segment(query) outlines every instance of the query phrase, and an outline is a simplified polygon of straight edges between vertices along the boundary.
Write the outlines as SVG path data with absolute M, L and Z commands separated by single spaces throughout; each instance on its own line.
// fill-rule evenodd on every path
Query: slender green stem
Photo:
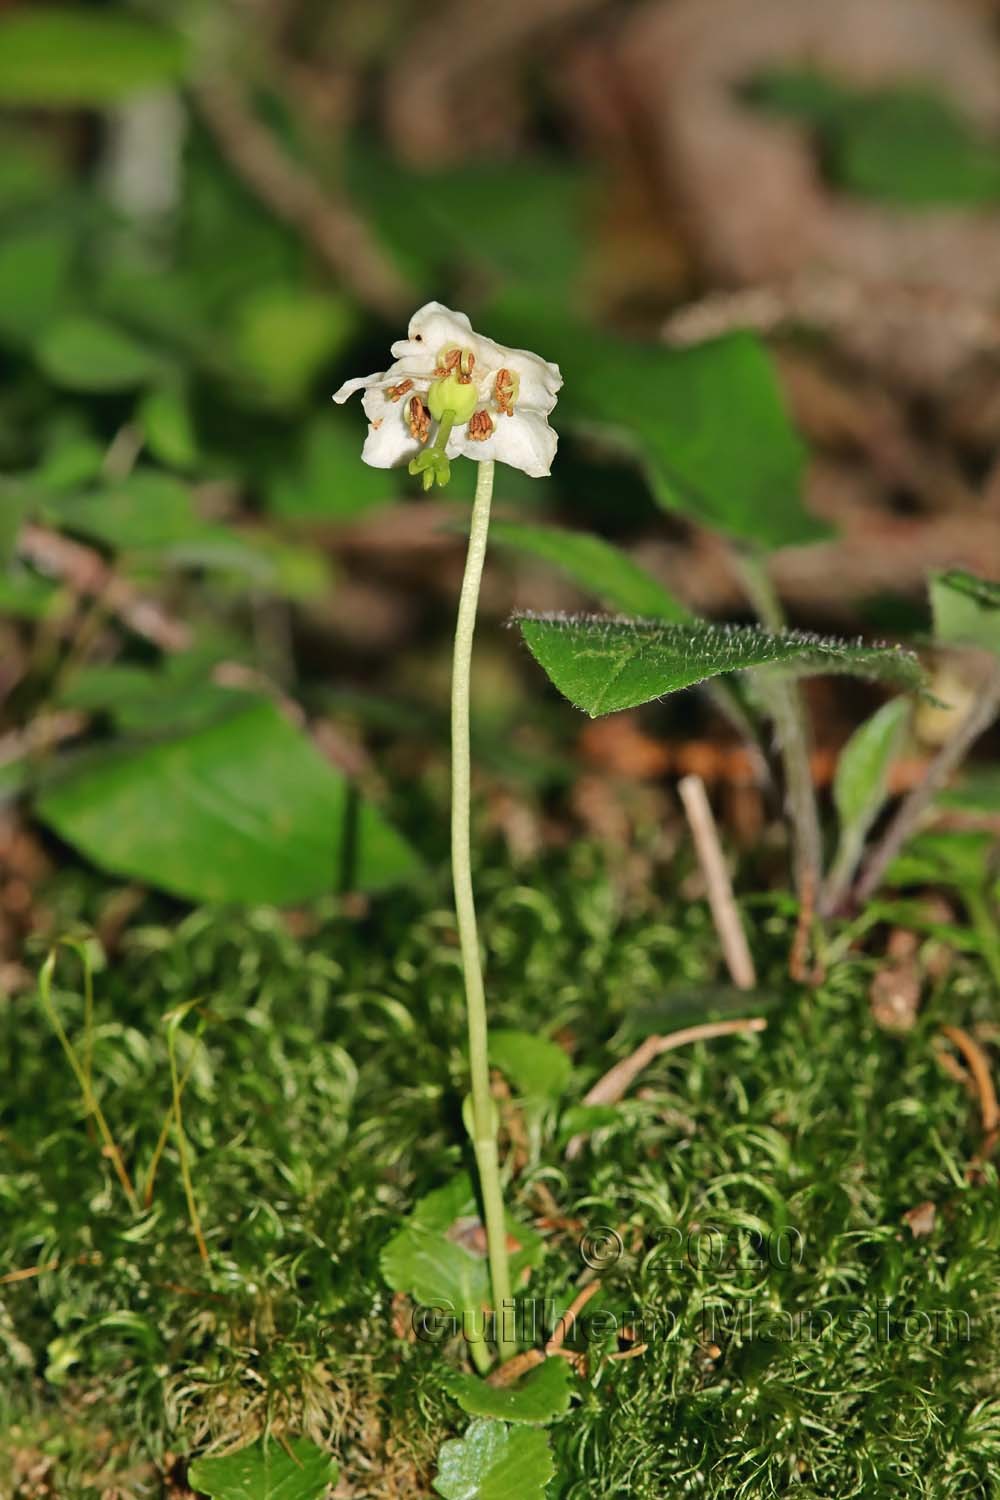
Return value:
M 822 870 L 822 840 L 818 810 L 809 757 L 808 723 L 801 694 L 796 684 L 777 675 L 763 674 L 757 680 L 762 683 L 767 709 L 773 721 L 784 771 L 787 806 L 793 834 L 796 887 L 801 900 L 811 902 L 818 894 Z M 769 630 L 778 631 L 785 627 L 784 615 L 761 557 L 745 553 L 740 555 L 741 569 L 748 596 L 761 621 Z
M 477 608 L 487 541 L 494 473 L 494 461 L 479 463 L 465 572 L 462 585 L 455 633 L 452 686 L 452 858 L 455 904 L 466 993 L 472 1109 L 471 1118 L 473 1143 L 482 1194 L 498 1348 L 502 1360 L 514 1353 L 515 1343 L 505 1337 L 506 1314 L 513 1312 L 506 1242 L 506 1226 L 498 1156 L 496 1114 L 490 1090 L 486 1002 L 472 881 L 470 818 L 471 784 L 470 724 L 470 669 Z

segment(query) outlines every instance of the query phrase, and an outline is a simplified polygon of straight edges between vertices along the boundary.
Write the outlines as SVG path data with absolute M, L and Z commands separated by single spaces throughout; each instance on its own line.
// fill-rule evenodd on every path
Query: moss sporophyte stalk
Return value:
M 562 383 L 558 367 L 527 351 L 508 349 L 474 332 L 467 316 L 431 301 L 412 316 L 406 338 L 391 345 L 395 362 L 387 372 L 347 381 L 333 397 L 341 403 L 360 388 L 369 426 L 361 457 L 373 467 L 389 468 L 407 464 L 412 474 L 421 475 L 424 491 L 449 483 L 451 460 L 462 455 L 478 462 L 478 472 L 466 562 L 455 630 L 451 703 L 452 769 L 451 849 L 455 903 L 467 1005 L 470 1094 L 464 1114 L 472 1141 L 480 1181 L 494 1310 L 512 1306 L 506 1227 L 498 1157 L 496 1113 L 490 1090 L 486 999 L 471 871 L 470 671 L 475 623 L 488 534 L 495 462 L 505 463 L 535 478 L 549 474 L 558 437 L 547 421 Z M 498 1353 L 505 1360 L 517 1348 L 499 1318 Z

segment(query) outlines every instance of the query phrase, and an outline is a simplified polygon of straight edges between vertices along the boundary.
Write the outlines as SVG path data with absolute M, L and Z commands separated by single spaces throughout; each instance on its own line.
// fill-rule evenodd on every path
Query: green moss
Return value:
M 0 1490 L 29 1453 L 50 1453 L 61 1500 L 90 1497 L 173 1456 L 274 1428 L 303 1431 L 334 1448 L 356 1495 L 426 1494 L 438 1442 L 464 1425 L 440 1378 L 446 1352 L 398 1338 L 391 1295 L 378 1276 L 379 1251 L 419 1195 L 441 1185 L 463 1160 L 461 983 L 444 873 L 427 909 L 409 895 L 356 922 L 333 916 L 302 941 L 276 913 L 193 914 L 178 925 L 135 930 L 109 973 L 98 976 L 94 1073 L 108 1120 L 141 1193 L 171 1095 L 162 1013 L 201 996 L 203 1030 L 192 1015 L 178 1047 L 195 1192 L 211 1260 L 202 1266 L 188 1220 L 174 1138 L 167 1143 L 151 1210 L 136 1221 L 89 1132 L 70 1073 L 31 995 L 9 1003 L 0 1020 L 7 1087 L 0 1117 L 0 1272 L 41 1265 L 43 1273 L 0 1288 L 6 1438 L 0 1439 Z M 664 1054 L 573 1161 L 556 1111 L 541 1116 L 511 1195 L 522 1217 L 538 1217 L 543 1182 L 568 1222 L 548 1229 L 549 1253 L 529 1292 L 564 1306 L 582 1271 L 578 1227 L 622 1236 L 592 1308 L 641 1325 L 647 1352 L 623 1363 L 601 1360 L 616 1339 L 593 1345 L 578 1403 L 554 1430 L 561 1496 L 861 1496 L 988 1497 L 1000 1453 L 997 1311 L 999 1228 L 994 1167 L 967 1177 L 978 1142 L 976 1105 L 935 1059 L 938 1026 L 996 1020 L 996 999 L 974 957 L 959 958 L 905 1038 L 877 1030 L 867 1008 L 870 961 L 846 961 L 817 993 L 796 992 L 785 980 L 786 919 L 765 912 L 753 937 L 770 1005 L 768 1031 Z M 711 927 L 702 907 L 626 897 L 589 848 L 549 858 L 529 887 L 492 862 L 479 880 L 495 1023 L 573 1039 L 568 1106 L 648 1028 L 669 1030 L 709 1003 L 718 965 Z M 933 1232 L 916 1239 L 901 1216 L 926 1199 L 937 1205 Z M 68 988 L 57 1001 L 69 1032 L 79 1034 L 83 1002 Z

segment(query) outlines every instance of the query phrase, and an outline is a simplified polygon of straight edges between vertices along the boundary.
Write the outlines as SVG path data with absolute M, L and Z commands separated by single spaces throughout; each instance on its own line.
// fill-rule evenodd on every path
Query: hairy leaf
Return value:
M 722 626 L 696 622 L 674 625 L 596 617 L 521 616 L 518 621 L 527 646 L 558 689 L 592 718 L 642 704 L 724 673 L 775 666 L 798 673 L 849 673 L 918 687 L 922 681 L 922 672 L 914 655 L 899 648 L 878 648 L 791 631 L 771 634 L 755 626 Z

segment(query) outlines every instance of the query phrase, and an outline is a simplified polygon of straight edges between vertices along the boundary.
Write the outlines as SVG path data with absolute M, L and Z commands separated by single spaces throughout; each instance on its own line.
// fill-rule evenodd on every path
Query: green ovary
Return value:
M 437 421 L 441 421 L 446 411 L 451 411 L 454 415 L 454 424 L 460 426 L 467 422 L 474 412 L 478 398 L 475 384 L 470 381 L 464 381 L 453 372 L 436 380 L 430 387 L 427 397 L 427 403 L 432 416 Z

